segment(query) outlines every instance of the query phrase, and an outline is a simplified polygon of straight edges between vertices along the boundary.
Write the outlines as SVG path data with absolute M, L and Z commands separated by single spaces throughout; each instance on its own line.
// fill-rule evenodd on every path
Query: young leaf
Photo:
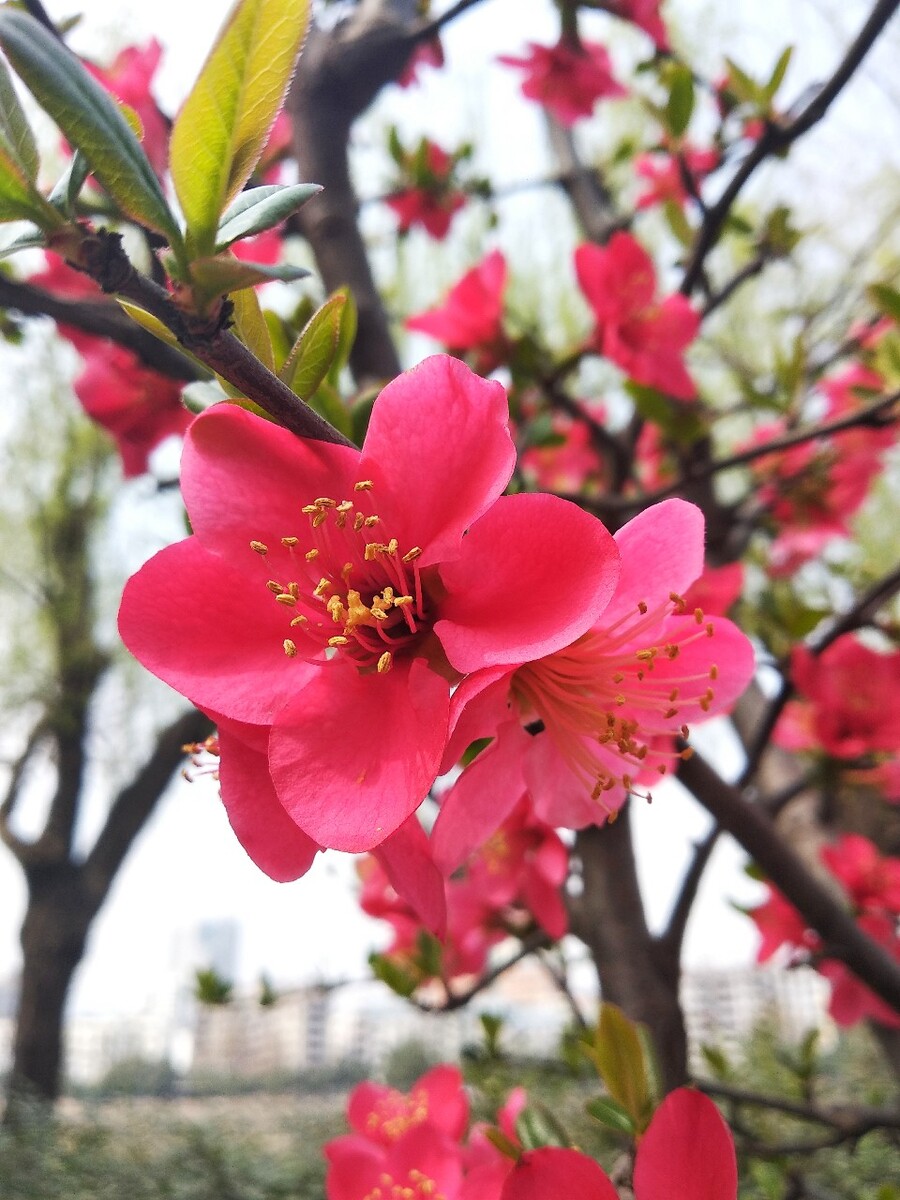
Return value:
M 631 1116 L 637 1128 L 643 1130 L 650 1119 L 652 1105 L 643 1048 L 634 1025 L 615 1005 L 603 1003 L 593 1047 L 593 1057 L 599 1072 L 610 1094 Z
M 75 202 L 90 172 L 89 164 L 83 154 L 76 150 L 67 168 L 54 187 L 48 198 L 50 203 L 68 215 L 72 215 Z
M 24 249 L 40 248 L 46 245 L 46 236 L 44 230 L 32 224 L 20 232 L 8 242 L 0 246 L 0 260 L 10 256 Z
M 232 293 L 230 297 L 233 305 L 233 316 L 236 332 L 241 341 L 263 364 L 270 371 L 274 372 L 275 362 L 271 336 L 256 294 L 250 287 Z
M 79 60 L 57 39 L 28 14 L 9 8 L 0 9 L 0 45 L 24 83 L 66 136 L 71 145 L 84 153 L 94 174 L 125 214 L 164 235 L 175 249 L 180 249 L 181 237 L 158 180 L 135 135 L 116 102 L 89 73 Z
M 587 1104 L 586 1111 L 599 1122 L 615 1132 L 629 1136 L 633 1136 L 637 1131 L 633 1118 L 623 1106 L 616 1101 L 608 1097 L 598 1097 Z
M 5 143 L 9 146 L 16 160 L 22 167 L 25 174 L 32 182 L 36 180 L 39 168 L 39 155 L 34 135 L 19 101 L 5 64 L 0 59 L 0 135 Z
M 281 378 L 297 395 L 306 400 L 310 398 L 327 376 L 338 349 L 342 315 L 347 298 L 339 292 L 331 296 L 312 316 L 298 338 L 279 374 Z
M 191 286 L 197 306 L 201 310 L 217 297 L 272 280 L 292 282 L 310 275 L 306 269 L 289 265 L 273 265 L 248 262 L 229 255 L 198 259 L 191 263 Z
M 320 185 L 310 184 L 291 185 L 268 185 L 250 189 L 242 192 L 224 214 L 216 235 L 216 252 L 221 251 L 239 239 L 256 234 L 273 227 L 285 219 L 321 190 Z
M 900 292 L 885 284 L 872 284 L 868 290 L 870 298 L 879 310 L 896 322 L 900 323 Z
M 0 132 L 0 221 L 30 220 L 46 229 L 56 228 L 64 224 L 62 217 L 44 198 L 27 176 Z
M 190 240 L 198 255 L 208 255 L 214 248 L 221 213 L 243 187 L 259 159 L 272 126 L 284 100 L 308 24 L 309 0 L 239 0 L 228 18 L 176 120 L 170 142 L 170 165 L 175 188 L 187 223 Z
M 686 67 L 678 67 L 671 74 L 669 95 L 666 106 L 666 125 L 669 133 L 676 139 L 681 137 L 689 126 L 694 107 L 694 86 L 692 72 Z
M 764 89 L 765 98 L 770 104 L 782 83 L 793 55 L 793 47 L 788 46 L 782 53 L 778 59 L 772 74 Z

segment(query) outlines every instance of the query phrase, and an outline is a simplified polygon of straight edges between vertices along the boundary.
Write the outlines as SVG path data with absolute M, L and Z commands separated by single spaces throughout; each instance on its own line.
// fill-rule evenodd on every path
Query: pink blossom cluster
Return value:
M 791 963 L 811 963 L 832 985 L 828 1012 L 840 1026 L 851 1026 L 868 1017 L 886 1025 L 900 1028 L 900 1014 L 871 991 L 841 961 L 829 956 L 829 949 L 779 891 L 768 884 L 768 898 L 750 912 L 761 936 L 757 959 L 764 962 L 779 952 L 785 953 Z M 841 887 L 861 929 L 900 963 L 900 858 L 883 856 L 872 842 L 859 834 L 846 834 L 820 852 L 822 865 Z
M 537 926 L 553 939 L 560 939 L 568 930 L 568 918 L 560 890 L 568 875 L 569 856 L 566 845 L 552 828 L 535 816 L 529 799 L 525 795 L 499 828 L 469 856 L 461 869 L 445 880 L 447 926 L 439 954 L 439 971 L 432 955 L 422 952 L 424 932 L 421 919 L 411 905 L 398 895 L 377 860 L 370 856 L 360 860 L 357 867 L 362 883 L 360 906 L 368 915 L 387 921 L 394 935 L 383 955 L 418 987 L 438 976 L 446 985 L 465 977 L 479 976 L 486 968 L 491 947 L 511 935 L 520 937 Z
M 572 126 L 580 119 L 591 116 L 598 99 L 626 96 L 626 89 L 614 78 L 610 57 L 605 47 L 598 43 L 583 41 L 575 42 L 564 37 L 552 47 L 529 42 L 526 57 L 500 56 L 498 61 L 525 72 L 521 94 L 546 108 L 562 125 Z
M 556 496 L 528 493 L 503 496 L 516 462 L 505 391 L 453 359 L 437 355 L 391 382 L 376 400 L 363 449 L 304 440 L 233 405 L 218 405 L 193 421 L 185 442 L 181 484 L 194 535 L 158 553 L 125 587 L 119 625 L 125 643 L 146 666 L 208 713 L 219 725 L 221 796 L 237 835 L 256 862 L 277 880 L 302 875 L 321 847 L 376 854 L 394 889 L 434 932 L 445 924 L 444 880 L 493 835 L 527 794 L 540 821 L 577 828 L 606 820 L 633 788 L 642 793 L 677 761 L 689 723 L 725 709 L 745 687 L 754 669 L 750 643 L 728 620 L 688 610 L 682 594 L 703 571 L 703 517 L 695 506 L 675 499 L 649 509 L 612 537 L 596 518 Z M 477 738 L 491 739 L 444 798 L 431 842 L 413 815 L 439 774 L 453 766 Z
M 469 1101 L 458 1069 L 442 1064 L 423 1075 L 406 1094 L 371 1081 L 358 1085 L 348 1100 L 348 1119 L 352 1132 L 332 1140 L 323 1148 L 328 1162 L 326 1200 L 365 1200 L 395 1197 L 399 1200 L 566 1200 L 618 1200 L 619 1193 L 597 1162 L 578 1150 L 551 1147 L 523 1150 L 516 1124 L 529 1099 L 523 1089 L 515 1088 L 497 1114 L 495 1130 L 501 1136 L 492 1141 L 490 1126 L 469 1123 Z M 637 1147 L 633 1183 L 635 1200 L 735 1200 L 737 1193 L 737 1171 L 734 1147 L 730 1132 L 714 1104 L 700 1093 L 683 1087 L 671 1093 L 656 1110 Z
M 839 638 L 819 655 L 802 646 L 795 647 L 791 659 L 791 680 L 799 695 L 787 704 L 775 732 L 775 742 L 789 750 L 814 752 L 841 769 L 844 778 L 876 787 L 891 801 L 900 802 L 900 712 L 892 699 L 900 693 L 900 651 L 879 651 L 868 646 L 851 633 Z

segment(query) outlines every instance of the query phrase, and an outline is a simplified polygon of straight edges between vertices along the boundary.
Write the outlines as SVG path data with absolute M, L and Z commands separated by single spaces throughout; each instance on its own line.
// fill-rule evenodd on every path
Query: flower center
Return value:
M 397 1091 L 393 1091 L 376 1102 L 366 1119 L 367 1130 L 371 1133 L 381 1133 L 389 1142 L 394 1142 L 411 1129 L 427 1119 L 429 1111 L 428 1096 L 424 1089 L 414 1089 L 408 1097 Z
M 417 561 L 423 552 L 419 546 L 403 549 L 395 537 L 386 536 L 372 502 L 372 481 L 364 480 L 354 484 L 355 500 L 337 501 L 328 497 L 317 498 L 301 510 L 309 519 L 309 534 L 303 538 L 293 534 L 280 538 L 280 549 L 287 552 L 290 576 L 285 582 L 270 578 L 265 585 L 288 614 L 289 634 L 282 643 L 287 657 L 316 657 L 323 653 L 341 653 L 362 670 L 384 673 L 390 670 L 395 654 L 412 646 L 430 629 L 425 593 Z M 264 557 L 269 554 L 270 546 L 255 540 L 250 543 L 251 550 Z
M 382 1174 L 377 1185 L 366 1194 L 363 1200 L 445 1200 L 444 1193 L 440 1192 L 434 1180 L 416 1168 L 410 1168 L 407 1173 L 406 1180 L 398 1179 L 388 1172 Z
M 512 688 L 523 714 L 539 717 L 561 755 L 609 814 L 602 797 L 617 787 L 634 793 L 637 782 L 665 774 L 673 760 L 672 737 L 690 735 L 680 711 L 687 705 L 708 712 L 715 696 L 711 684 L 719 673 L 711 659 L 698 670 L 698 654 L 691 654 L 691 666 L 680 671 L 674 665 L 689 645 L 714 636 L 714 627 L 699 608 L 687 616 L 684 599 L 673 592 L 667 602 L 652 610 L 644 603 L 606 629 L 595 628 L 565 649 L 518 669 Z M 678 756 L 687 757 L 692 751 L 683 749 Z M 635 793 L 651 799 L 649 791 Z

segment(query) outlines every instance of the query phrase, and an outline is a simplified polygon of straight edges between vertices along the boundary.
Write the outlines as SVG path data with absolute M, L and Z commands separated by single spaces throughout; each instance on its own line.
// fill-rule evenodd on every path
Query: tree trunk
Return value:
M 86 893 L 80 868 L 72 864 L 46 866 L 27 870 L 29 900 L 21 934 L 23 962 L 20 996 L 6 1116 L 7 1122 L 14 1120 L 17 1107 L 25 1101 L 53 1102 L 59 1097 L 63 1056 L 63 1022 L 66 1000 L 74 973 L 83 955 L 88 929 L 96 910 Z
M 664 1088 L 667 1092 L 687 1082 L 687 1038 L 678 993 L 680 973 L 678 959 L 647 929 L 638 882 L 629 819 L 628 805 L 616 821 L 601 828 L 589 828 L 579 833 L 575 851 L 582 861 L 583 893 L 572 906 L 572 932 L 586 944 L 597 966 L 603 999 L 621 1007 L 629 1018 L 646 1024 L 655 1048 Z

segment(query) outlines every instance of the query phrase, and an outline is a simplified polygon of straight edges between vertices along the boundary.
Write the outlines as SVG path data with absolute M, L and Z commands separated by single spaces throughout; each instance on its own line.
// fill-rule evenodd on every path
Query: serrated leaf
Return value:
M 874 305 L 884 314 L 900 324 L 900 292 L 885 284 L 873 284 L 867 290 Z
M 265 185 L 242 192 L 224 214 L 216 236 L 216 250 L 221 251 L 239 239 L 253 235 L 276 226 L 323 189 L 318 185 L 312 184 L 292 185 Z
M 36 141 L 24 111 L 21 106 L 6 65 L 0 59 L 0 133 L 10 148 L 16 160 L 22 167 L 27 178 L 32 182 L 36 181 L 39 168 L 39 156 Z
M 268 370 L 274 372 L 275 360 L 271 336 L 256 293 L 251 289 L 242 289 L 231 294 L 230 298 L 233 306 L 233 319 L 237 334 L 242 342 Z
M 586 1112 L 608 1128 L 618 1133 L 632 1136 L 637 1132 L 634 1120 L 627 1110 L 615 1100 L 608 1097 L 599 1097 L 589 1102 L 586 1106 Z
M 337 351 L 329 372 L 329 380 L 334 386 L 338 385 L 341 371 L 347 366 L 355 340 L 358 323 L 358 311 L 354 297 L 349 287 L 345 286 L 335 290 L 334 295 L 342 295 L 345 300 L 341 318 Z
M 612 1098 L 620 1103 L 633 1119 L 638 1130 L 643 1130 L 648 1122 L 652 1109 L 649 1083 L 642 1045 L 634 1025 L 617 1006 L 605 1002 L 601 1007 L 601 1013 L 594 1039 L 592 1055 L 605 1085 Z
M 30 220 L 46 229 L 57 228 L 64 223 L 60 215 L 47 202 L 28 178 L 22 165 L 17 161 L 0 133 L 0 221 Z
M 265 282 L 275 280 L 292 282 L 310 275 L 306 269 L 286 264 L 276 265 L 253 263 L 238 259 L 227 253 L 225 255 L 194 260 L 191 264 L 191 288 L 199 310 L 203 309 L 216 298 Z
M 175 250 L 180 249 L 181 235 L 157 178 L 132 129 L 116 102 L 63 44 L 26 13 L 6 8 L 0 10 L 0 44 L 20 77 L 47 113 L 52 117 L 72 146 L 84 152 L 94 174 L 125 214 L 164 235 Z
M 681 138 L 687 130 L 693 113 L 695 96 L 692 71 L 686 67 L 678 67 L 672 72 L 669 87 L 669 94 L 665 108 L 666 127 L 673 138 Z
M 309 20 L 309 0 L 239 0 L 230 14 L 176 120 L 170 143 L 170 167 L 174 185 L 187 223 L 190 241 L 200 256 L 213 250 L 221 213 L 246 183 L 261 155 L 273 123 L 283 103 Z
M 342 316 L 346 301 L 345 294 L 338 292 L 331 296 L 312 316 L 299 336 L 279 374 L 281 379 L 302 399 L 308 400 L 327 377 L 333 361 L 338 351 Z

